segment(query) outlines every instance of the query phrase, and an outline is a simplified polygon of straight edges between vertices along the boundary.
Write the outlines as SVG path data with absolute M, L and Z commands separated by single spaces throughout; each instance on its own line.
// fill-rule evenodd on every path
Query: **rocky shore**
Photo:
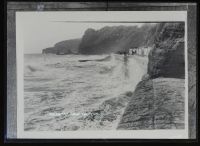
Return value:
M 184 127 L 184 79 L 166 78 L 157 78 L 155 79 L 146 79 L 142 81 L 138 84 L 132 97 L 124 113 L 118 126 L 118 129 L 134 130 L 135 129 L 183 129 Z
M 145 25 L 141 27 L 131 26 L 121 26 L 105 27 L 99 30 L 90 29 L 86 30 L 82 38 L 78 39 L 68 40 L 57 43 L 54 47 L 45 49 L 44 48 L 43 53 L 64 54 L 82 54 L 86 55 L 103 54 L 107 54 L 120 51 L 131 48 L 137 48 L 141 46 L 148 46 L 152 48 L 147 57 L 144 57 L 135 55 L 134 58 L 146 73 L 136 87 L 134 92 L 130 97 L 130 101 L 125 109 L 120 121 L 118 124 L 117 129 L 131 129 L 184 129 L 185 124 L 184 121 L 185 117 L 184 113 L 185 97 L 185 53 L 184 48 L 185 44 L 184 39 L 184 21 L 179 23 L 158 23 L 155 25 Z M 78 62 L 86 62 L 92 60 L 81 60 Z M 98 62 L 102 60 L 94 60 Z
M 154 43 L 155 44 L 148 57 L 147 73 L 142 80 L 137 85 L 128 105 L 125 110 L 118 125 L 117 129 L 122 130 L 134 130 L 138 129 L 142 130 L 149 129 L 184 129 L 185 125 L 184 121 L 185 117 L 184 112 L 185 114 L 185 76 L 184 41 L 184 23 L 174 23 L 170 24 L 166 23 L 158 26 L 158 30 Z

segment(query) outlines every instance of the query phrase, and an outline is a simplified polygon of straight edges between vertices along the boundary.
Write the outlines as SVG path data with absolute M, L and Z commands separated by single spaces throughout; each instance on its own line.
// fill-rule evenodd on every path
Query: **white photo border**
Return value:
M 17 79 L 17 138 L 28 139 L 189 139 L 188 132 L 188 59 L 187 36 L 187 11 L 83 11 L 63 11 L 33 12 L 24 11 L 22 12 L 16 12 L 16 57 Z M 49 16 L 54 15 L 63 15 L 63 14 L 71 16 L 73 15 L 75 17 L 70 17 L 75 21 L 84 21 L 84 19 L 91 21 L 104 21 L 108 20 L 113 19 L 112 21 L 126 21 L 145 22 L 149 21 L 153 23 L 154 22 L 177 22 L 181 21 L 185 22 L 185 83 L 185 129 L 183 130 L 137 130 L 110 130 L 78 131 L 40 131 L 36 132 L 24 131 L 24 82 L 24 56 L 23 37 L 19 32 L 24 30 L 20 26 L 20 20 L 24 14 L 35 14 L 40 15 L 44 15 L 48 14 Z M 88 17 L 82 17 L 86 15 Z

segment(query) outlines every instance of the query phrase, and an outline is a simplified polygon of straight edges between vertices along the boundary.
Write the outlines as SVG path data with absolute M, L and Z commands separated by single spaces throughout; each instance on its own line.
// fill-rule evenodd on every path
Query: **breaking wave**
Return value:
M 55 131 L 76 130 L 105 130 L 116 129 L 118 123 L 121 116 L 133 93 L 135 87 L 142 77 L 146 72 L 145 66 L 133 56 L 126 58 L 121 55 L 112 54 L 110 55 L 60 55 L 39 55 L 25 56 L 24 84 L 25 116 L 25 130 L 29 131 L 32 130 L 51 130 Z
M 34 66 L 28 65 L 24 68 L 28 71 L 26 72 L 32 72 L 41 71 L 43 70 L 39 68 Z

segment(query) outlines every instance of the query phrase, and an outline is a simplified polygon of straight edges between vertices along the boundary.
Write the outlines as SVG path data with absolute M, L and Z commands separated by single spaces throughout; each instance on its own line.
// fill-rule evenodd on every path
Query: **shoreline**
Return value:
M 153 79 L 149 78 L 147 73 L 137 85 L 130 100 L 121 117 L 116 130 L 141 130 L 164 129 L 184 129 L 185 125 L 184 121 L 185 117 L 185 111 L 184 107 L 185 97 L 184 92 L 185 94 L 185 79 L 160 77 Z

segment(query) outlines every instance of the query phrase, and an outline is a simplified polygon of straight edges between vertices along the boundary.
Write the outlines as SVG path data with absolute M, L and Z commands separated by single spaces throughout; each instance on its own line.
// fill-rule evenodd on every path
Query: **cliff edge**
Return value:
M 185 115 L 184 116 L 185 110 L 185 73 L 184 44 L 184 23 L 164 23 L 157 25 L 156 36 L 154 42 L 154 46 L 149 55 L 148 70 L 148 75 L 137 85 L 133 95 L 130 100 L 118 125 L 117 129 L 123 130 L 148 129 L 184 129 L 185 125 L 184 121 Z
M 67 40 L 56 43 L 53 47 L 50 47 L 42 50 L 42 53 L 45 54 L 50 54 L 48 53 L 53 54 L 77 54 L 78 52 L 78 48 L 81 41 L 81 39 L 70 39 L 72 40 Z
M 91 28 L 86 30 L 82 38 L 82 40 L 79 47 L 79 52 L 82 54 L 104 54 L 127 50 L 127 52 L 129 48 L 133 48 L 143 46 L 144 44 L 145 43 L 151 45 L 152 43 L 151 39 L 148 39 L 148 43 L 147 41 L 147 37 L 151 36 L 153 39 L 154 33 L 155 25 L 154 25 L 147 24 L 140 27 L 136 26 L 107 26 L 102 28 L 98 30 L 91 29 Z

